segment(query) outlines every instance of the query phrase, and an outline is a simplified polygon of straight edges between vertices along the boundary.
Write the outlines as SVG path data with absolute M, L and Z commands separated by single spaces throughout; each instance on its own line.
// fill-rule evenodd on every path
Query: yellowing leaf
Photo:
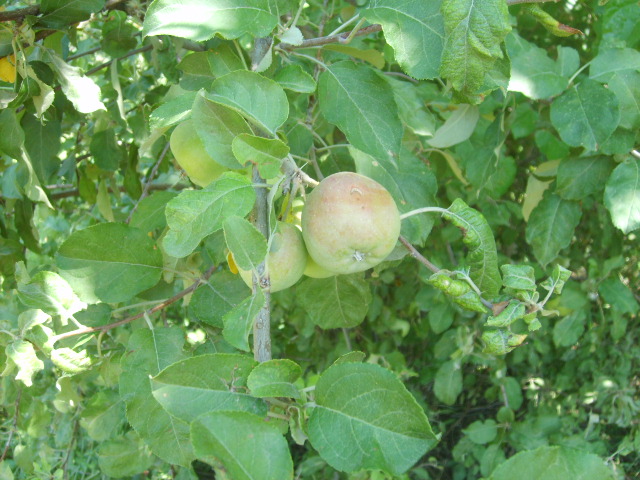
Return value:
M 0 80 L 11 83 L 15 83 L 16 77 L 16 64 L 14 54 L 6 57 L 0 58 Z

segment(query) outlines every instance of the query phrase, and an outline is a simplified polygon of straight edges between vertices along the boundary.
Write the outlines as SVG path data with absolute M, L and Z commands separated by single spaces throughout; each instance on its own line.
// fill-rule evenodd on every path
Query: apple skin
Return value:
M 305 269 L 303 273 L 307 276 L 313 278 L 327 278 L 336 275 L 336 273 L 328 270 L 317 264 L 310 255 L 308 255 Z
M 204 187 L 219 177 L 225 172 L 230 170 L 228 168 L 216 162 L 206 151 L 203 142 L 197 134 L 195 127 L 192 120 L 185 120 L 176 127 L 172 133 L 170 139 L 170 148 L 179 166 L 184 170 L 191 181 L 198 186 Z
M 307 260 L 307 254 L 302 235 L 297 227 L 292 224 L 283 222 L 278 222 L 271 243 L 270 251 L 266 261 L 271 285 L 270 292 L 276 292 L 288 288 L 295 284 L 302 276 L 306 266 Z M 239 273 L 246 284 L 250 287 L 252 286 L 252 271 L 239 269 Z
M 382 262 L 391 252 L 395 246 L 400 232 L 400 214 L 392 197 L 384 187 L 370 178 L 351 172 L 340 172 L 325 178 L 308 196 L 302 212 L 302 232 L 309 255 L 320 267 L 337 274 L 348 274 L 366 270 Z

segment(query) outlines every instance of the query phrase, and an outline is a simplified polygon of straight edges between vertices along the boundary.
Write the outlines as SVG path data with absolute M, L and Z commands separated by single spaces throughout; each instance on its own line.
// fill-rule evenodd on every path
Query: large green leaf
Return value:
M 216 79 L 206 97 L 215 102 L 226 106 L 238 112 L 273 136 L 277 129 L 287 120 L 289 113 L 289 104 L 284 90 L 278 83 L 255 72 L 241 70 L 237 70 Z
M 463 389 L 462 378 L 462 372 L 459 363 L 452 360 L 449 360 L 440 366 L 436 374 L 434 385 L 434 393 L 439 400 L 448 405 L 453 405 Z
M 182 0 L 178 2 L 171 0 L 154 0 L 147 10 L 143 26 L 143 36 L 166 34 L 198 41 L 207 40 L 218 34 L 227 39 L 235 39 L 246 34 L 251 36 L 260 37 L 268 35 L 278 22 L 277 17 L 270 13 L 268 0 Z
M 47 271 L 42 271 L 37 273 L 28 283 L 24 284 L 19 282 L 17 290 L 20 301 L 29 308 L 39 309 L 53 316 L 57 315 L 61 316 L 63 323 L 66 324 L 69 317 L 75 313 L 86 308 L 86 304 L 77 297 L 68 283 L 56 273 Z
M 480 2 L 473 0 L 443 0 L 441 10 L 444 20 L 445 40 L 440 73 L 452 83 L 454 89 L 461 92 L 463 96 L 471 95 L 483 85 L 485 75 L 489 72 L 496 60 L 503 57 L 501 45 L 506 36 L 511 30 L 507 5 L 504 0 L 488 0 Z
M 189 436 L 189 424 L 178 419 L 167 413 L 153 396 L 150 377 L 157 374 L 167 366 L 185 358 L 186 354 L 183 349 L 185 338 L 183 330 L 176 327 L 172 328 L 141 329 L 131 333 L 127 347 L 127 352 L 122 361 L 122 372 L 119 383 L 120 395 L 127 407 L 127 417 L 131 425 L 154 453 L 168 463 L 189 466 L 194 457 Z
M 41 0 L 40 9 L 42 16 L 38 18 L 38 23 L 46 28 L 57 29 L 63 29 L 74 23 L 89 19 L 91 14 L 97 12 L 103 8 L 105 4 L 105 0 Z
M 264 260 L 267 254 L 267 241 L 260 231 L 250 222 L 242 217 L 234 216 L 230 216 L 223 222 L 223 226 L 226 243 L 233 256 L 233 260 L 238 267 L 244 270 L 249 270 L 256 269 L 259 264 Z
M 172 364 L 163 370 L 151 380 L 153 396 L 170 415 L 189 423 L 202 414 L 213 411 L 243 411 L 262 416 L 266 415 L 267 407 L 263 401 L 247 394 L 241 388 L 246 385 L 248 374 L 257 363 L 251 358 L 243 355 L 218 353 L 197 356 L 185 359 Z
M 475 128 L 479 118 L 479 111 L 478 107 L 473 105 L 464 104 L 459 106 L 435 132 L 432 138 L 427 141 L 431 146 L 438 148 L 446 148 L 460 143 L 468 139 L 472 134 Z
M 627 71 L 640 70 L 640 52 L 634 49 L 628 48 L 614 48 L 612 49 L 602 49 L 594 59 L 590 63 L 589 68 L 590 78 L 602 82 L 607 82 L 611 80 L 616 73 Z
M 469 249 L 467 260 L 470 271 L 470 276 L 485 296 L 491 298 L 499 292 L 502 282 L 497 262 L 497 253 L 495 241 L 492 231 L 483 215 L 479 212 L 471 208 L 460 199 L 456 199 L 443 215 L 447 219 L 463 231 L 463 240 Z
M 334 328 L 346 328 L 356 326 L 364 320 L 371 300 L 371 294 L 369 286 L 360 273 L 350 275 L 339 275 L 321 279 L 309 278 L 300 284 L 297 289 L 299 303 L 307 312 L 311 320 L 323 329 Z
M 580 200 L 594 193 L 602 190 L 613 168 L 614 164 L 611 158 L 606 156 L 592 156 L 588 157 L 582 157 L 565 159 L 559 164 L 557 174 L 557 183 L 556 192 L 565 199 L 570 200 Z
M 300 398 L 300 393 L 294 383 L 302 374 L 302 368 L 296 363 L 287 359 L 274 359 L 258 364 L 251 372 L 247 380 L 247 384 L 253 396 L 260 397 L 283 397 Z
M 640 73 L 636 71 L 625 70 L 625 71 L 616 72 L 608 83 L 608 87 L 618 97 L 620 108 L 620 126 L 630 129 L 636 129 L 640 128 Z
M 582 216 L 582 210 L 579 204 L 574 201 L 565 200 L 557 194 L 546 192 L 542 200 L 533 210 L 529 218 L 526 229 L 526 240 L 532 246 L 535 256 L 542 265 L 546 265 L 557 257 L 559 252 L 570 244 L 574 231 Z
M 391 87 L 370 68 L 364 65 L 347 61 L 343 61 L 331 65 L 320 75 L 318 87 L 318 101 L 322 112 L 327 121 L 337 126 L 343 131 L 350 143 L 360 150 L 380 159 L 392 159 L 399 154 L 403 131 Z
M 129 300 L 139 293 L 155 285 L 160 279 L 162 271 L 162 256 L 155 243 L 145 232 L 121 223 L 103 223 L 72 233 L 59 248 L 56 259 L 62 277 L 67 281 L 82 300 L 88 303 L 96 303 L 100 301 L 107 303 L 115 303 Z
M 203 95 L 198 95 L 193 103 L 192 118 L 197 132 L 208 154 L 218 163 L 232 169 L 238 169 L 242 166 L 235 157 L 232 148 L 233 139 L 242 134 L 248 134 L 252 131 L 246 121 L 236 111 L 206 99 Z
M 22 119 L 21 125 L 24 131 L 24 136 L 29 139 L 24 144 L 24 148 L 28 155 L 36 175 L 41 184 L 47 184 L 53 175 L 60 167 L 60 161 L 57 155 L 61 145 L 61 138 L 62 128 L 59 119 L 51 119 L 44 124 L 33 115 L 25 114 Z M 17 132 L 13 128 L 9 133 Z
M 604 196 L 604 204 L 609 211 L 614 225 L 625 233 L 629 233 L 640 228 L 640 159 L 630 157 L 616 167 L 607 181 Z
M 247 412 L 210 412 L 199 417 L 191 425 L 191 435 L 195 451 L 198 458 L 212 465 L 221 464 L 232 480 L 293 480 L 293 464 L 287 442 L 276 425 L 267 422 L 262 418 Z
M 385 38 L 393 48 L 397 62 L 407 74 L 419 79 L 429 79 L 437 77 L 439 73 L 444 34 L 444 26 L 440 10 L 441 0 L 430 1 L 416 0 L 372 0 L 363 14 L 369 21 L 378 23 L 382 25 Z
M 189 315 L 199 321 L 221 328 L 223 327 L 223 317 L 246 298 L 247 294 L 247 287 L 243 280 L 238 275 L 234 275 L 228 271 L 221 271 L 213 274 L 209 281 L 195 291 L 189 303 Z
M 322 374 L 316 385 L 315 396 L 316 406 L 309 417 L 308 432 L 310 443 L 330 465 L 339 470 L 349 472 L 364 469 L 379 469 L 398 475 L 410 468 L 423 454 L 435 445 L 437 439 L 423 410 L 397 377 L 392 372 L 374 364 L 344 363 L 332 366 Z
M 607 467 L 602 459 L 591 453 L 558 446 L 544 446 L 534 450 L 521 452 L 510 458 L 493 472 L 489 480 L 511 480 L 515 478 L 522 480 L 614 480 L 617 476 Z
M 558 95 L 564 91 L 568 83 L 568 79 L 562 75 L 562 65 L 550 58 L 545 50 L 527 41 L 512 31 L 506 38 L 507 51 L 511 60 L 511 69 L 508 90 L 520 92 L 532 99 L 542 99 Z
M 21 159 L 21 149 L 25 140 L 25 135 L 17 119 L 16 111 L 12 109 L 5 109 L 0 112 L 0 151 L 5 153 L 15 159 Z
M 163 246 L 170 255 L 179 258 L 189 255 L 205 237 L 222 228 L 222 222 L 231 215 L 246 216 L 251 210 L 255 202 L 255 193 L 250 183 L 246 178 L 236 174 L 226 173 L 218 180 L 213 182 L 203 189 L 184 191 L 168 203 L 166 209 L 167 223 L 170 229 L 164 239 Z
M 598 150 L 601 144 L 609 138 L 620 122 L 619 102 L 615 94 L 603 86 L 592 80 L 585 80 L 579 84 L 570 88 L 554 100 L 551 106 L 551 121 L 563 140 L 568 144 L 575 147 L 582 147 L 592 151 Z
M 134 432 L 130 432 L 129 434 L 115 439 L 100 443 L 97 452 L 100 469 L 103 474 L 113 478 L 130 477 L 142 473 L 152 465 L 154 459 L 149 450 L 141 439 L 136 436 Z
M 262 289 L 258 289 L 255 293 L 245 299 L 224 315 L 222 320 L 224 325 L 223 334 L 226 341 L 231 345 L 243 351 L 250 351 L 250 347 L 248 341 L 249 334 L 251 333 L 256 318 L 265 305 L 266 300 Z

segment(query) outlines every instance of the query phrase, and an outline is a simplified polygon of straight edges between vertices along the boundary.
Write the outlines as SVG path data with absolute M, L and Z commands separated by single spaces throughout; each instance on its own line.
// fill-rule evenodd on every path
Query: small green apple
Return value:
M 271 286 L 269 291 L 276 292 L 288 288 L 295 284 L 302 276 L 306 266 L 307 260 L 307 254 L 302 236 L 298 228 L 290 223 L 278 222 L 276 227 L 276 231 L 272 237 L 270 249 L 267 257 L 266 264 Z M 252 271 L 239 269 L 239 274 L 248 286 L 252 287 Z
M 203 143 L 197 133 L 192 120 L 186 120 L 179 124 L 172 133 L 170 139 L 170 148 L 178 164 L 182 168 L 193 183 L 202 187 L 206 186 L 225 172 L 230 169 L 216 162 L 206 151 Z

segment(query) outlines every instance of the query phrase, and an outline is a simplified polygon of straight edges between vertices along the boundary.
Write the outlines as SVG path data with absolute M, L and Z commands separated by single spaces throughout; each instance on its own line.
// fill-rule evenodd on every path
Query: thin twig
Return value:
M 546 3 L 551 2 L 556 3 L 560 0 L 507 0 L 507 5 L 525 4 L 538 3 Z
M 439 272 L 441 269 L 432 263 L 427 259 L 412 245 L 402 236 L 400 235 L 399 240 L 409 251 L 412 257 L 416 259 L 430 270 L 435 273 Z
M 352 35 L 353 30 L 341 34 L 315 38 L 305 40 L 299 45 L 295 45 L 284 43 L 279 44 L 280 49 L 289 51 L 292 50 L 314 47 L 334 43 L 341 43 L 343 42 Z M 382 26 L 378 24 L 374 24 L 356 31 L 352 36 L 360 36 L 367 35 L 371 33 L 382 31 Z
M 204 275 L 190 286 L 177 294 L 154 307 L 137 314 L 107 325 L 95 327 L 87 327 L 60 334 L 53 337 L 54 342 L 67 338 L 79 335 L 105 331 L 121 326 L 159 311 L 176 302 L 197 289 L 201 285 L 206 283 L 216 268 L 215 264 L 207 270 Z
M 74 197 L 79 195 L 79 188 L 70 190 L 54 193 L 48 196 L 50 200 L 55 200 L 65 198 Z M 181 190 L 187 187 L 185 185 L 163 184 L 153 184 L 149 189 L 154 191 L 159 190 L 165 190 L 172 189 Z M 120 185 L 119 190 L 121 192 L 126 192 L 126 187 Z M 111 188 L 108 189 L 113 193 Z
M 124 55 L 115 59 L 110 60 L 89 70 L 85 73 L 85 77 L 91 75 L 101 70 L 110 66 L 114 61 L 118 61 L 140 53 L 142 53 L 153 49 L 152 43 L 147 45 L 131 51 Z
M 0 455 L 0 464 L 5 459 L 11 444 L 12 440 L 14 434 L 17 429 L 17 425 L 19 416 L 19 410 L 21 398 L 22 390 L 20 387 L 18 390 L 16 399 L 14 403 L 14 407 L 15 411 L 11 429 L 6 443 L 3 452 L 1 457 Z
M 126 223 L 129 223 L 133 215 L 137 209 L 139 204 L 148 194 L 151 189 L 152 182 L 156 175 L 160 165 L 164 159 L 168 151 L 170 146 L 168 141 L 165 146 L 160 155 L 158 160 L 153 167 L 149 175 L 145 181 L 145 185 L 143 191 L 141 195 L 136 202 L 133 208 L 127 218 Z
M 69 56 L 66 60 L 69 61 L 88 55 L 95 53 L 101 50 L 102 46 L 98 46 L 93 48 L 86 51 L 80 52 Z

